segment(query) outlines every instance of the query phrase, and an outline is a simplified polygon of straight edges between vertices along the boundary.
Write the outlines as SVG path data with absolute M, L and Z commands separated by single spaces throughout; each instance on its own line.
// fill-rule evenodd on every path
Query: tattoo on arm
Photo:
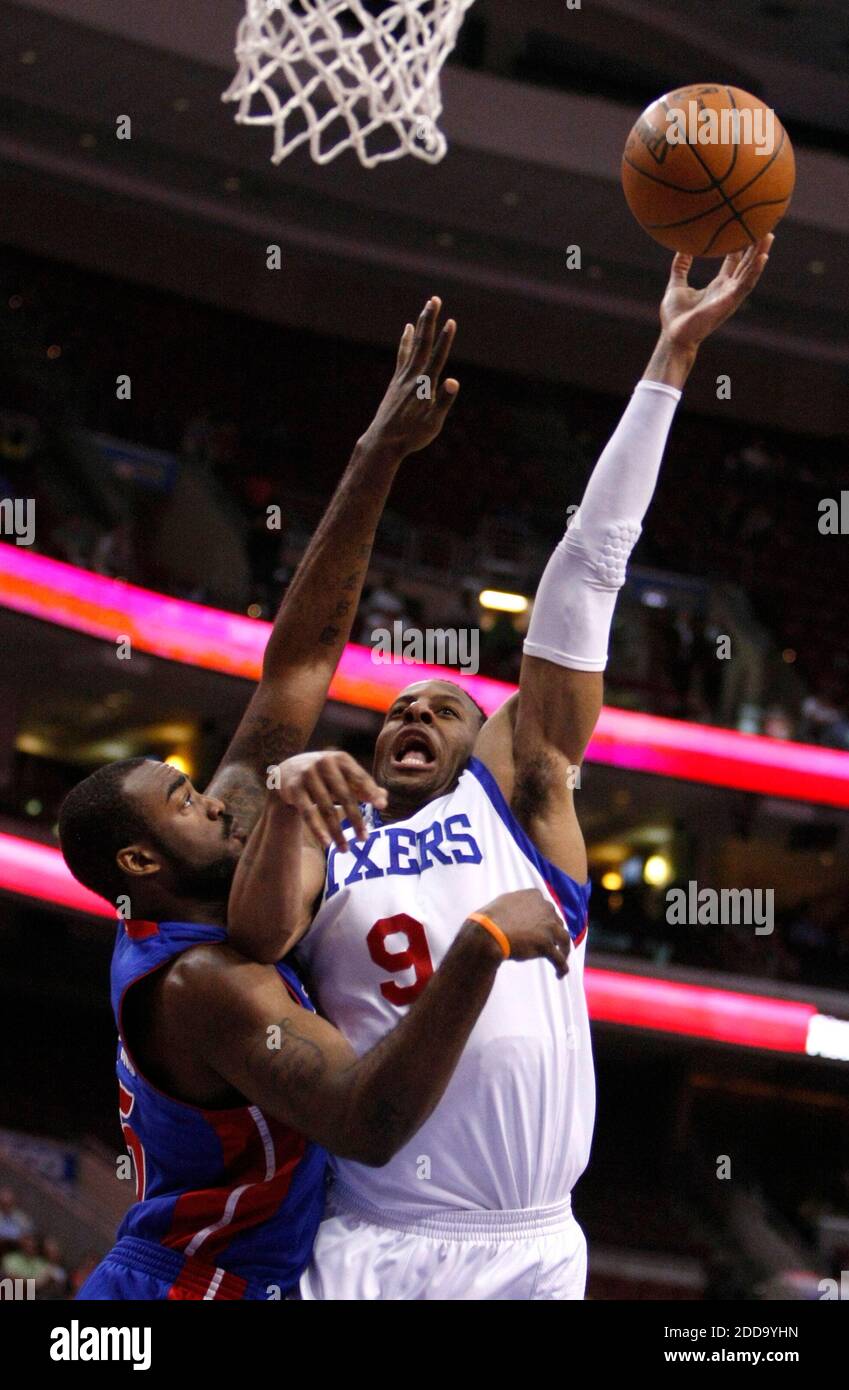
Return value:
M 292 724 L 276 721 L 267 716 L 256 715 L 248 720 L 233 749 L 232 761 L 246 763 L 259 769 L 278 763 L 302 750 L 306 740 L 305 731 Z
M 319 637 L 319 642 L 323 645 L 333 645 L 339 637 L 340 628 L 331 622 L 326 625 L 322 630 Z M 352 607 L 351 599 L 340 598 L 337 602 L 331 616 L 340 620 L 346 618 Z M 358 586 L 359 576 L 353 576 Z
M 300 1033 L 294 1020 L 286 1017 L 278 1025 L 280 1036 L 280 1046 L 268 1052 L 273 1075 L 286 1089 L 287 1093 L 295 1103 L 302 1097 L 312 1094 L 326 1071 L 326 1059 L 320 1046 Z
M 228 811 L 236 817 L 241 829 L 249 832 L 257 822 L 265 804 L 267 791 L 267 768 L 302 750 L 306 740 L 301 729 L 294 725 L 279 722 L 267 716 L 254 715 L 248 717 L 228 751 L 227 760 L 214 776 L 209 789 L 223 799 Z
M 235 816 L 241 827 L 246 830 L 253 827 L 263 808 L 265 797 L 264 790 L 258 779 L 235 776 L 226 780 L 220 788 L 226 802 L 227 811 Z

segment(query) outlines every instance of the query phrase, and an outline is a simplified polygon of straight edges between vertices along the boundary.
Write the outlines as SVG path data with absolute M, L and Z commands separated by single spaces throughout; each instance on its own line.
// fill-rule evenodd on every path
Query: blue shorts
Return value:
M 118 1242 L 87 1279 L 77 1294 L 79 1300 L 119 1301 L 188 1300 L 204 1301 L 245 1300 L 265 1301 L 288 1298 L 291 1290 L 281 1290 L 271 1277 L 244 1277 L 149 1241 L 126 1236 Z

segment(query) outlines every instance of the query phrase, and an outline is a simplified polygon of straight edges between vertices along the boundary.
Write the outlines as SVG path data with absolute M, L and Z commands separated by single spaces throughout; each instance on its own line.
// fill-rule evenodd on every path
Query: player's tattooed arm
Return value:
M 181 1019 L 195 1029 L 203 1061 L 227 1084 L 269 1113 L 340 1156 L 375 1166 L 385 1164 L 419 1129 L 443 1095 L 475 1023 L 486 1002 L 504 956 L 498 942 L 476 922 L 467 921 L 427 987 L 392 1031 L 367 1053 L 358 1058 L 347 1041 L 329 1022 L 297 1006 L 289 997 L 276 970 L 249 962 L 225 945 L 196 953 L 190 989 L 183 994 Z M 515 961 L 546 958 L 561 976 L 568 968 L 569 938 L 552 903 L 534 889 L 500 896 L 484 909 L 504 933 Z
M 459 387 L 451 380 L 440 383 L 456 328 L 450 319 L 437 335 L 440 300 L 430 299 L 414 327 L 408 324 L 399 346 L 395 372 L 374 419 L 359 440 L 341 482 L 300 563 L 275 620 L 264 655 L 261 680 L 208 791 L 225 799 L 219 779 L 224 769 L 237 763 L 264 781 L 268 766 L 305 748 L 327 698 L 328 689 L 351 630 L 365 580 L 376 531 L 393 479 L 404 458 L 428 445 L 439 433 Z M 421 391 L 422 378 L 429 381 L 429 391 Z
M 275 720 L 266 715 L 248 713 L 242 721 L 238 737 L 229 748 L 233 758 L 222 762 L 207 790 L 208 794 L 219 797 L 235 820 L 236 828 L 249 835 L 255 827 L 266 805 L 269 773 L 273 767 L 302 748 L 310 731 L 291 723 Z
M 268 795 L 260 817 L 240 857 L 230 891 L 227 909 L 227 930 L 229 943 L 250 959 L 262 963 L 273 963 L 290 951 L 309 926 L 312 904 L 323 885 L 325 864 L 322 852 L 303 845 L 300 816 L 272 795 Z

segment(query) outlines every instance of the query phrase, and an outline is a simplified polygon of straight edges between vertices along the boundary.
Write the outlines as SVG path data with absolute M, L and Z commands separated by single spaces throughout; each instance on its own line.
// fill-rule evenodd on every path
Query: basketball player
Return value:
M 80 1290 L 84 1299 L 257 1299 L 289 1296 L 306 1264 L 323 1207 L 326 1148 L 366 1164 L 382 1164 L 410 1137 L 441 1096 L 463 1044 L 492 987 L 505 946 L 519 961 L 546 955 L 558 971 L 565 971 L 568 938 L 550 904 L 534 893 L 500 895 L 457 936 L 427 998 L 367 1055 L 359 1058 L 333 1026 L 316 1017 L 298 978 L 288 966 L 253 963 L 239 954 L 227 929 L 230 887 L 252 899 L 267 824 L 289 837 L 304 778 L 326 777 L 343 802 L 386 799 L 346 754 L 313 755 L 269 770 L 269 762 L 305 743 L 320 712 L 356 606 L 382 502 L 400 461 L 438 434 L 457 386 L 439 382 L 455 328 L 449 320 L 434 345 L 439 300 L 431 300 L 402 338 L 395 377 L 287 594 L 265 653 L 262 681 L 209 789 L 203 794 L 170 765 L 139 757 L 98 770 L 70 793 L 60 812 L 60 838 L 67 863 L 80 882 L 114 902 L 126 895 L 133 912 L 119 924 L 111 972 L 112 1000 L 119 1036 L 117 1067 L 122 1130 L 133 1161 L 138 1199 L 121 1225 L 116 1246 Z M 268 770 L 275 772 L 274 812 L 253 823 L 266 796 Z M 262 911 L 273 917 L 287 905 L 267 894 Z M 429 398 L 417 389 L 422 373 L 432 377 Z
M 262 965 L 245 960 L 227 941 L 226 902 L 198 895 L 197 883 L 173 881 L 153 839 L 164 820 L 175 771 L 165 764 L 142 761 L 127 777 L 127 794 L 146 817 L 150 831 L 137 844 L 157 867 L 140 883 L 127 871 L 127 886 L 146 918 L 127 920 L 119 928 L 111 974 L 112 1003 L 119 1034 L 118 1065 L 120 1123 L 135 1171 L 137 1200 L 123 1219 L 115 1245 L 77 1294 L 83 1300 L 277 1300 L 294 1296 L 324 1208 L 327 1150 L 368 1165 L 383 1165 L 412 1135 L 439 1100 L 506 955 L 523 962 L 545 956 L 560 974 L 566 973 L 569 939 L 551 903 L 532 890 L 502 894 L 463 924 L 428 991 L 387 1036 L 361 1058 L 333 1026 L 317 1016 L 296 974 L 286 964 Z M 282 764 L 275 804 L 285 822 L 291 798 L 301 795 L 302 766 L 317 760 L 334 785 L 381 804 L 376 787 L 344 753 L 305 754 L 292 772 Z M 222 803 L 188 790 L 182 778 L 174 796 L 192 798 L 225 838 L 228 825 Z M 255 830 L 239 863 L 250 867 Z M 279 904 L 267 895 L 264 910 L 274 915 Z
M 378 1173 L 349 1158 L 335 1160 L 332 1204 L 300 1289 L 306 1299 L 582 1299 L 585 1286 L 587 1244 L 571 1210 L 571 1193 L 588 1160 L 594 1117 L 594 1078 L 583 972 L 589 889 L 586 852 L 571 790 L 602 705 L 602 677 L 616 598 L 653 492 L 676 407 L 703 340 L 733 314 L 756 284 L 768 260 L 772 236 L 726 259 L 714 280 L 701 291 L 688 286 L 691 257 L 676 255 L 663 301 L 659 342 L 617 429 L 598 461 L 576 517 L 552 556 L 540 583 L 524 649 L 519 691 L 487 722 L 468 695 L 448 681 L 421 681 L 401 691 L 389 711 L 376 744 L 373 772 L 388 801 L 368 811 L 365 839 L 340 823 L 316 825 L 312 800 L 302 804 L 302 813 L 328 851 L 304 851 L 301 916 L 281 925 L 277 952 L 304 934 L 317 891 L 321 904 L 298 949 L 317 989 L 320 1006 L 360 1054 L 375 1044 L 425 989 L 452 944 L 452 924 L 489 892 L 535 886 L 555 904 L 572 937 L 571 971 L 561 980 L 536 963 L 523 973 L 519 990 L 499 976 L 441 1103 L 423 1127 Z

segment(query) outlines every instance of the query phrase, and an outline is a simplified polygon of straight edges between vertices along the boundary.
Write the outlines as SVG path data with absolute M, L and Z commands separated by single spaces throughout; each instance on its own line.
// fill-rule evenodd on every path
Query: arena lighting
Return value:
M 114 643 L 128 635 L 134 648 L 166 659 L 256 681 L 271 625 L 156 593 L 79 569 L 14 545 L 0 544 L 0 606 Z M 849 808 L 849 753 L 605 707 L 588 750 L 589 761 L 648 773 L 822 805 Z M 516 688 L 508 683 L 431 666 L 375 663 L 368 648 L 348 644 L 330 691 L 333 700 L 384 712 L 405 678 L 447 677 L 466 688 L 488 713 L 499 707 Z
M 585 970 L 585 983 L 590 1015 L 594 1022 L 608 1022 L 635 1028 L 784 1053 L 815 1056 L 849 1062 L 849 1021 L 822 1015 L 813 1004 L 593 968 Z
M 494 611 L 513 614 L 521 614 L 527 611 L 529 604 L 528 599 L 521 595 L 508 592 L 486 589 L 479 594 L 478 601 L 481 607 Z
M 619 892 L 623 886 L 623 877 L 618 871 L 612 870 L 604 873 L 601 878 L 601 885 L 607 892 Z
M 0 889 L 9 892 L 100 917 L 115 919 L 115 910 L 105 900 L 86 889 L 73 878 L 57 848 L 0 832 Z
M 193 767 L 191 763 L 184 754 L 178 753 L 171 753 L 162 760 L 172 766 L 178 771 L 190 778 L 193 776 Z
M 820 1014 L 814 1005 L 594 968 L 584 971 L 590 1017 L 596 1021 L 781 1052 L 849 1061 L 849 1022 Z M 115 921 L 115 910 L 104 900 L 74 881 L 57 848 L 0 832 L 0 891 Z
M 664 887 L 672 877 L 672 867 L 668 859 L 663 854 L 654 854 L 646 860 L 643 870 L 643 876 L 646 883 L 655 887 Z

